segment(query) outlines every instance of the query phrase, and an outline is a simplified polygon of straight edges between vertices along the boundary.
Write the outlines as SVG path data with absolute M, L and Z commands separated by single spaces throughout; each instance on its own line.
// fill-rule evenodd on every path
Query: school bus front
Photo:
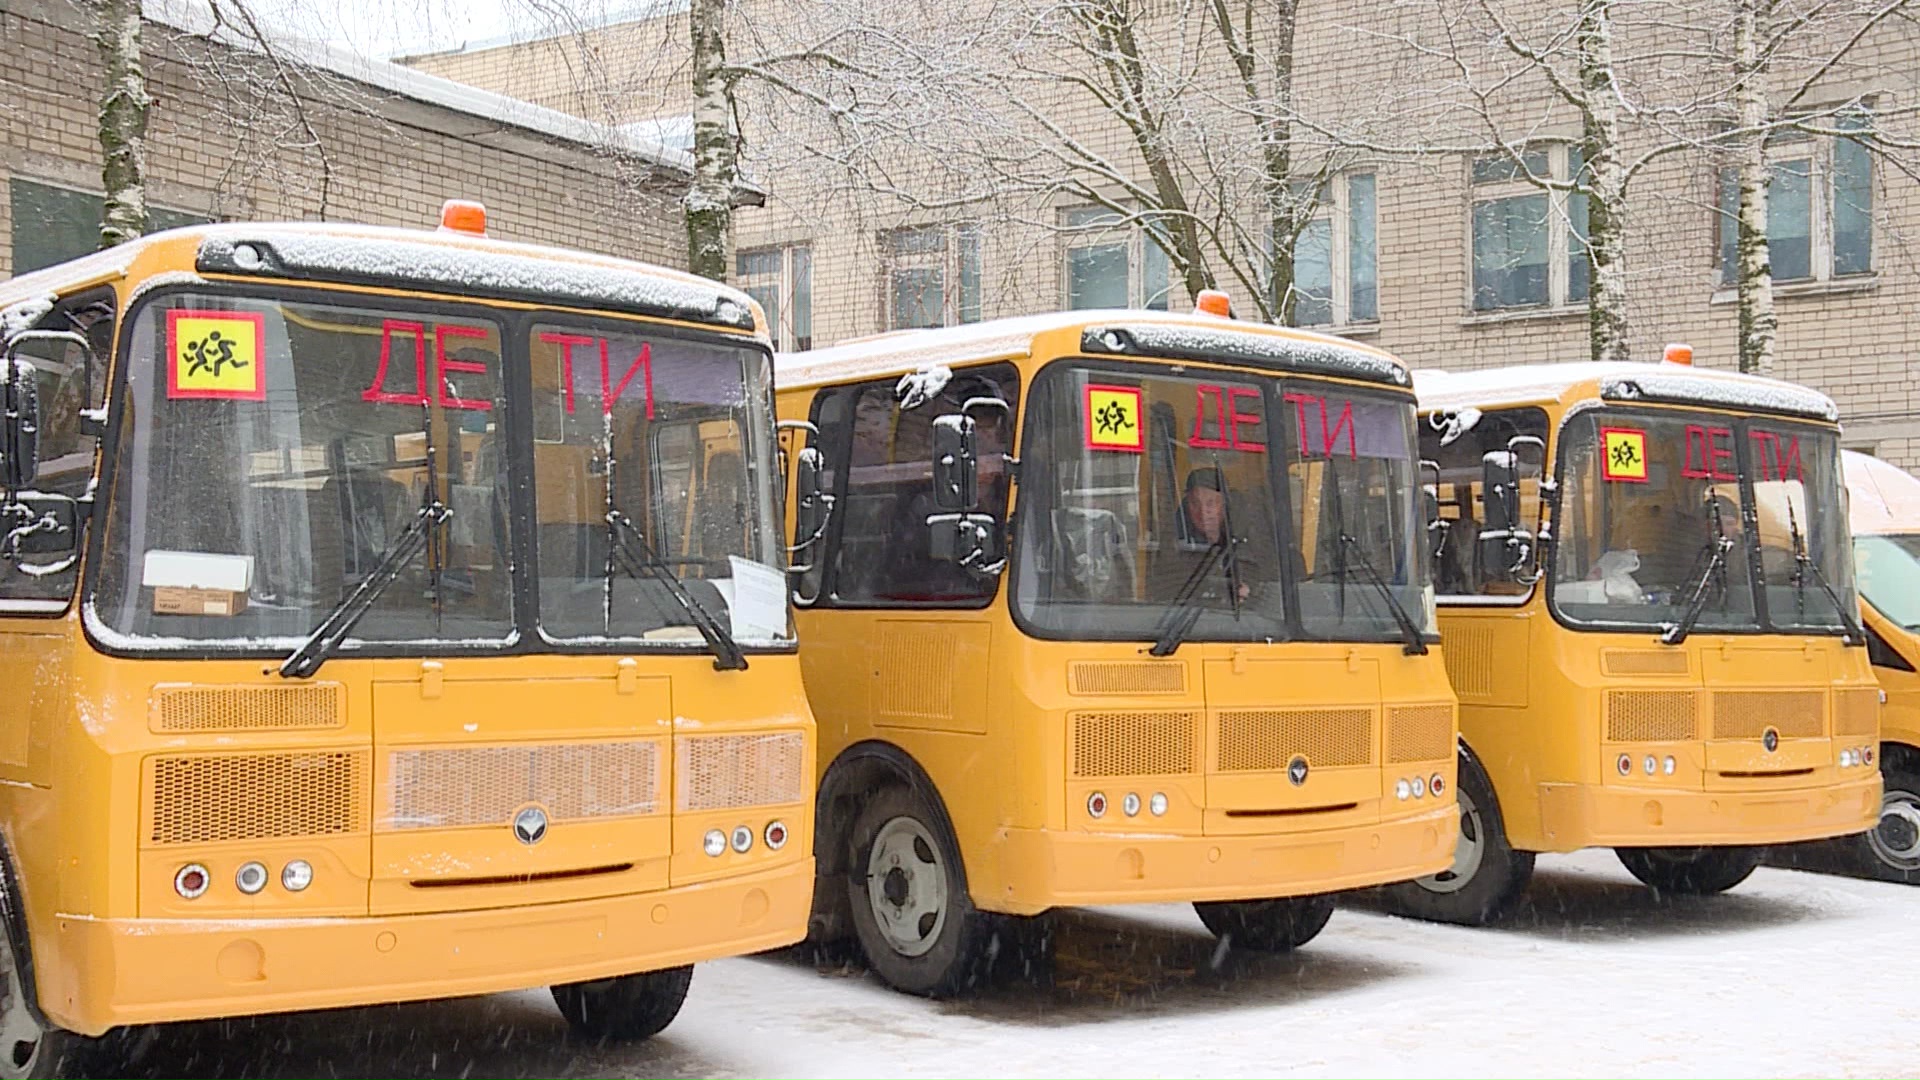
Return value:
M 1394 894 L 1406 911 L 1451 921 L 1484 923 L 1511 909 L 1531 872 L 1534 853 L 1612 846 L 1637 878 L 1667 891 L 1718 892 L 1745 879 L 1770 845 L 1857 832 L 1872 825 L 1881 800 L 1875 760 L 1879 703 L 1859 629 L 1830 401 L 1796 387 L 1712 373 L 1661 374 L 1669 365 L 1616 365 L 1565 373 L 1567 403 L 1474 408 L 1440 375 L 1430 385 L 1451 408 L 1434 414 L 1423 453 L 1438 467 L 1443 540 L 1435 550 L 1442 628 L 1463 717 L 1463 827 L 1476 834 L 1472 856 L 1447 875 L 1401 887 Z M 1514 563 L 1508 533 L 1531 535 L 1542 490 L 1549 506 L 1536 579 Z M 1689 401 L 1680 390 L 1656 400 L 1621 389 L 1632 376 L 1667 380 L 1705 399 Z M 1800 412 L 1733 411 L 1727 400 L 1802 406 Z
M 690 288 L 611 260 L 583 267 L 542 251 L 421 233 L 233 226 L 145 241 L 111 277 L 92 282 L 41 276 L 55 300 L 46 325 L 93 321 L 98 355 L 65 339 L 12 344 L 51 389 L 40 400 L 78 409 L 59 380 L 99 373 L 92 403 L 105 433 L 95 498 L 80 504 L 88 545 L 74 553 L 15 557 L 4 572 L 7 718 L 1 793 L 18 958 L 30 952 L 41 1037 L 48 1044 L 115 1026 L 548 986 L 571 1021 L 604 1035 L 648 1035 L 673 1017 L 695 960 L 780 945 L 799 938 L 810 891 L 812 732 L 785 609 L 775 504 L 769 356 L 740 297 L 714 289 L 707 311 L 668 300 Z M 65 410 L 45 417 L 70 445 L 41 444 L 54 475 L 42 475 L 30 502 L 96 489 L 93 445 Z M 515 282 L 511 298 L 472 299 L 473 282 Z
M 889 983 L 916 992 L 946 993 L 978 977 L 987 941 L 1025 944 L 1045 926 L 1024 918 L 1069 905 L 1193 900 L 1210 928 L 1248 947 L 1290 948 L 1312 938 L 1331 912 L 1329 893 L 1433 872 L 1449 864 L 1454 832 L 1454 708 L 1434 641 L 1416 505 L 1410 401 L 1392 358 L 1200 318 L 1173 324 L 1117 312 L 1110 323 L 1065 316 L 1013 356 L 960 366 L 936 392 L 897 394 L 920 361 L 910 336 L 868 368 L 830 350 L 782 369 L 784 411 L 817 425 L 835 517 L 800 584 L 802 661 L 823 740 L 821 883 L 815 914 L 823 937 L 852 932 Z M 942 431 L 964 426 L 976 444 L 958 456 L 977 493 L 943 505 L 939 493 L 956 488 Z M 965 330 L 922 338 L 927 348 L 964 345 Z M 841 377 L 807 386 L 814 364 Z M 944 535 L 956 517 L 969 530 L 957 541 Z

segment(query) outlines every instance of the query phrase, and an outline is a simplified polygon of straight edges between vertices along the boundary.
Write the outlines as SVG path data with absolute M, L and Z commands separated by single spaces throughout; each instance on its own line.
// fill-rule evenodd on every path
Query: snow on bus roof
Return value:
M 0 308 L 40 294 L 64 291 L 81 282 L 125 275 L 142 253 L 164 242 L 196 242 L 195 268 L 208 272 L 361 283 L 404 282 L 435 291 L 453 291 L 502 299 L 571 301 L 573 306 L 602 307 L 716 323 L 742 329 L 753 328 L 752 301 L 737 289 L 680 271 L 606 255 L 445 231 L 331 223 L 262 222 L 197 225 L 152 234 L 119 246 L 0 283 Z M 243 261 L 236 253 L 245 245 L 253 250 Z
M 1850 528 L 1856 536 L 1920 531 L 1920 479 L 1887 461 L 1857 451 L 1843 451 L 1841 457 L 1850 503 Z
M 1029 357 L 1035 336 L 1054 331 L 1115 328 L 1130 332 L 1145 345 L 1164 339 L 1169 347 L 1189 338 L 1198 345 L 1216 342 L 1276 345 L 1274 352 L 1297 352 L 1312 361 L 1309 370 L 1325 373 L 1330 367 L 1354 377 L 1406 385 L 1405 366 L 1388 353 L 1338 337 L 1260 323 L 1225 320 L 1212 316 L 1129 310 L 1076 310 L 1006 318 L 946 328 L 900 331 L 860 338 L 805 352 L 777 354 L 776 375 L 779 386 L 820 385 L 847 380 L 901 375 L 932 366 Z M 1235 350 L 1252 356 L 1256 349 Z
M 1423 369 L 1414 371 L 1414 387 L 1422 409 L 1481 408 L 1599 396 L 1610 401 L 1656 401 L 1666 403 L 1711 405 L 1837 421 L 1839 411 L 1831 398 L 1810 388 L 1774 379 L 1734 372 L 1664 363 L 1607 362 L 1576 362 L 1499 367 L 1463 372 Z

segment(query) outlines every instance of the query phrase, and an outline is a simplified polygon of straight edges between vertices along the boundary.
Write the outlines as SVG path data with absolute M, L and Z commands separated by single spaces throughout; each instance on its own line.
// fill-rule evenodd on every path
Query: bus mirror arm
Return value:
M 827 529 L 836 500 L 834 495 L 824 490 L 825 457 L 816 447 L 807 446 L 795 457 L 796 471 L 795 543 L 787 549 L 789 555 L 797 555 L 807 550 L 822 539 Z M 805 573 L 813 569 L 810 561 L 804 565 L 791 565 L 788 573 Z
M 998 521 L 991 515 L 968 512 L 930 514 L 926 520 L 930 531 L 930 553 L 933 558 L 953 562 L 981 577 L 996 577 L 1005 569 L 1006 559 L 1000 540 L 1001 534 Z

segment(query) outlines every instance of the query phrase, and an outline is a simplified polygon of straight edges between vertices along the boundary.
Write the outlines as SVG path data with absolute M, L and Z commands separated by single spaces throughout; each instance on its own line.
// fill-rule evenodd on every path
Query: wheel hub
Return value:
M 0 966 L 5 969 L 0 975 L 0 1077 L 26 1076 L 32 1072 L 46 1033 L 26 1006 L 25 994 L 10 943 L 0 933 Z
M 926 825 L 904 814 L 884 823 L 876 834 L 867 862 L 867 894 L 875 925 L 887 946 L 902 956 L 917 957 L 930 951 L 945 925 L 949 903 L 947 876 L 938 847 Z
M 1920 869 L 1920 796 L 1908 791 L 1894 790 L 1885 793 L 1880 818 L 1874 831 L 1869 834 L 1869 843 L 1880 860 L 1890 866 L 1906 871 Z
M 882 890 L 887 902 L 897 907 L 905 904 L 909 894 L 910 878 L 907 872 L 896 866 L 887 870 L 883 878 Z
M 1457 841 L 1453 864 L 1449 869 L 1428 877 L 1417 879 L 1416 884 L 1431 892 L 1445 894 L 1456 892 L 1464 888 L 1473 880 L 1485 858 L 1485 823 L 1480 812 L 1470 796 L 1457 786 L 1455 792 L 1460 814 L 1460 835 Z

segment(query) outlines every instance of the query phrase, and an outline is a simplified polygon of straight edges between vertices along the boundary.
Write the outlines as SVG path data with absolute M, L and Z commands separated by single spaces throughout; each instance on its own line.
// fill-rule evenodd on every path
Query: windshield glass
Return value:
M 1169 608 L 1184 595 L 1199 612 L 1186 641 L 1245 641 L 1303 637 L 1397 641 L 1399 627 L 1360 564 L 1365 556 L 1419 622 L 1424 566 L 1414 554 L 1410 403 L 1352 394 L 1344 387 L 1149 365 L 1103 366 L 1055 365 L 1037 379 L 1029 401 L 1014 603 L 1023 622 L 1041 634 L 1086 639 L 1152 640 Z
M 1821 579 L 1833 588 L 1842 605 L 1852 604 L 1852 573 L 1846 559 L 1846 509 L 1839 489 L 1836 439 L 1828 432 L 1779 421 L 1735 419 L 1708 413 L 1602 411 L 1580 415 L 1566 424 L 1561 520 L 1554 552 L 1554 604 L 1571 621 L 1653 628 L 1682 621 L 1697 590 L 1705 592 L 1696 629 L 1759 628 L 1752 554 L 1757 548 L 1759 581 L 1765 590 L 1766 626 L 1777 629 L 1839 630 L 1844 624 Z M 1713 557 L 1723 537 L 1729 544 L 1717 566 Z M 1743 494 L 1743 478 L 1751 480 L 1750 494 Z
M 1860 592 L 1882 615 L 1906 629 L 1920 631 L 1920 534 L 1857 536 L 1854 540 L 1854 559 Z
M 784 573 L 777 550 L 769 446 L 758 435 L 770 423 L 770 373 L 764 354 L 740 347 L 609 326 L 554 321 L 535 324 L 530 342 L 540 614 L 544 633 L 555 639 L 634 637 L 704 646 L 690 613 L 657 574 L 639 579 L 609 567 L 610 512 L 632 520 L 640 556 L 682 580 L 691 598 L 721 620 L 742 642 L 787 637 Z
M 634 634 L 674 626 L 701 647 L 684 607 L 626 581 L 608 589 L 606 546 L 609 492 L 723 623 L 730 616 L 732 555 L 763 568 L 755 578 L 777 577 L 764 435 L 769 408 L 765 359 L 757 351 L 600 329 L 552 320 L 512 334 L 481 308 L 421 301 L 405 305 L 308 293 L 298 300 L 173 292 L 144 304 L 125 333 L 126 381 L 102 563 L 92 594 L 92 628 L 107 642 L 129 648 L 209 644 L 280 651 L 307 637 L 436 502 L 451 512 L 344 639 L 347 650 L 361 643 L 504 644 L 534 615 L 515 610 L 515 537 L 535 519 L 538 610 L 552 638 Z M 532 358 L 535 392 L 532 408 L 501 377 Z M 521 454 L 510 443 L 532 436 L 533 484 L 510 480 Z M 563 387 L 561 346 L 541 336 L 582 338 L 572 349 L 573 389 Z M 784 608 L 756 624 L 761 639 L 786 635 Z

